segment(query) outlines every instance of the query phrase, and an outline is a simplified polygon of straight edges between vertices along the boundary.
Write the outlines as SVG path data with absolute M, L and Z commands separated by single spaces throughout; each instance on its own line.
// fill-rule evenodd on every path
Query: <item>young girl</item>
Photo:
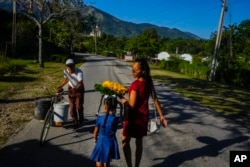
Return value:
M 112 159 L 120 159 L 120 156 L 118 147 L 118 143 L 116 137 L 117 125 L 118 127 L 119 120 L 115 115 L 115 111 L 117 104 L 117 100 L 114 96 L 109 96 L 104 99 L 104 103 L 103 107 L 106 114 L 102 115 L 101 114 L 97 117 L 96 121 L 96 125 L 93 133 L 96 144 L 92 153 L 90 157 L 91 160 L 96 161 L 96 167 L 109 167 Z

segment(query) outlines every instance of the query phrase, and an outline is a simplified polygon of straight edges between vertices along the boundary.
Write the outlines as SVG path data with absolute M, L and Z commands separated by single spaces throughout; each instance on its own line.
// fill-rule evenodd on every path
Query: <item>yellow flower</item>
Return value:
M 103 87 L 109 87 L 110 83 L 110 81 L 104 81 L 102 84 Z
M 100 85 L 101 84 L 96 84 L 95 86 L 95 90 L 98 91 L 99 91 L 104 94 L 110 94 L 125 95 L 127 92 L 127 88 L 122 85 L 118 83 L 107 80 L 106 80 Z

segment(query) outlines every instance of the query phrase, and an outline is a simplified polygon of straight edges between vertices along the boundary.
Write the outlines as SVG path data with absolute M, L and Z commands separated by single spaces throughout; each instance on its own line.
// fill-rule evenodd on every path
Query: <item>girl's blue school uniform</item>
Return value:
M 107 118 L 106 124 L 104 127 L 103 125 L 106 114 L 105 114 L 97 117 L 96 122 L 96 126 L 98 126 L 99 130 L 97 141 L 93 151 L 90 157 L 91 160 L 98 162 L 106 163 L 107 162 L 111 162 L 112 159 L 120 159 L 119 149 L 118 144 L 116 137 L 117 126 L 118 126 L 119 121 L 117 117 L 113 114 L 110 114 Z

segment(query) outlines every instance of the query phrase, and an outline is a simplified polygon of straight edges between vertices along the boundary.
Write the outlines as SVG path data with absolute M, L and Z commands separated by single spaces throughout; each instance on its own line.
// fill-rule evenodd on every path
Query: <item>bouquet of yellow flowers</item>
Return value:
M 118 83 L 107 80 L 103 82 L 101 83 L 103 84 L 95 84 L 94 87 L 95 91 L 99 91 L 101 94 L 110 95 L 124 96 L 127 92 L 127 88 L 122 85 Z

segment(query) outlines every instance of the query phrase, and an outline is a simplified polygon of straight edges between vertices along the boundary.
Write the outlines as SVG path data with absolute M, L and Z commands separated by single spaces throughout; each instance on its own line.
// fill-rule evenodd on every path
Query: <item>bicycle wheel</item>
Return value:
M 51 125 L 51 121 L 53 117 L 53 110 L 54 109 L 50 108 L 46 115 L 44 120 L 44 124 L 41 132 L 40 139 L 40 145 L 43 145 L 45 143 L 47 135 Z

